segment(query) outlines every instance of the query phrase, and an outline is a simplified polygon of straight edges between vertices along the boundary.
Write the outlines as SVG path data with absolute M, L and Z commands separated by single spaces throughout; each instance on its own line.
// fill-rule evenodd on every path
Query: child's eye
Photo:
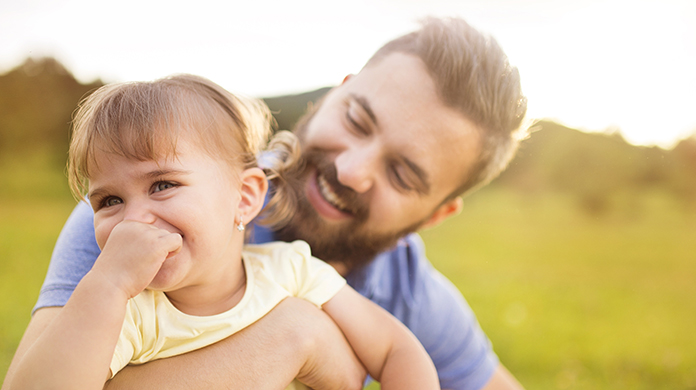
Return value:
M 111 207 L 123 203 L 122 199 L 112 196 L 111 196 L 104 198 L 101 202 L 102 206 L 105 207 Z
M 174 183 L 164 181 L 160 181 L 160 182 L 155 183 L 153 187 L 153 193 L 163 191 L 176 186 Z

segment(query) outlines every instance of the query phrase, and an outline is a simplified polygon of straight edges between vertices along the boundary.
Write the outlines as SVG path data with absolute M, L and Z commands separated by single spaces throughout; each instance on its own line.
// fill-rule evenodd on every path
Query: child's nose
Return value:
M 153 224 L 157 220 L 156 216 L 146 205 L 139 203 L 133 203 L 126 205 L 124 220 L 131 220 L 148 224 Z

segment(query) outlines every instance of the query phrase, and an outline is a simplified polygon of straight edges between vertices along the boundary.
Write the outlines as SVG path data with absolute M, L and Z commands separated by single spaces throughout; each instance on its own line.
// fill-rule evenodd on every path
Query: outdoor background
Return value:
M 618 135 L 584 133 L 541 120 L 506 173 L 488 187 L 466 198 L 463 214 L 423 234 L 431 262 L 457 285 L 476 313 L 501 360 L 528 389 L 696 389 L 696 267 L 694 259 L 696 228 L 696 137 L 683 140 L 670 150 L 629 145 Z M 80 85 L 60 63 L 50 59 L 31 60 L 0 76 L 0 374 L 2 380 L 37 298 L 57 235 L 75 203 L 68 191 L 64 170 L 71 114 L 79 99 L 100 84 Z M 277 115 L 280 128 L 289 128 L 307 103 L 324 93 L 324 89 L 305 94 L 265 99 Z
M 38 295 L 58 233 L 75 204 L 69 192 L 64 171 L 71 116 L 79 100 L 105 82 L 148 80 L 183 71 L 205 76 L 234 92 L 264 97 L 276 114 L 281 129 L 289 129 L 303 108 L 350 73 L 356 73 L 374 51 L 384 43 L 417 27 L 416 21 L 425 16 L 461 16 L 477 28 L 495 37 L 520 71 L 531 117 L 540 119 L 508 170 L 491 185 L 465 198 L 464 212 L 435 229 L 423 232 L 429 258 L 464 294 L 502 361 L 527 389 L 665 389 L 696 390 L 696 143 L 696 0 L 199 0 L 194 3 L 174 0 L 122 0 L 116 3 L 85 0 L 0 0 L 0 377 L 2 381 Z

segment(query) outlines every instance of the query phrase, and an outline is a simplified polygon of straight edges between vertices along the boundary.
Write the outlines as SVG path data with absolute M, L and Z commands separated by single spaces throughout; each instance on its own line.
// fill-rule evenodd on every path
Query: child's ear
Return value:
M 240 174 L 241 187 L 240 191 L 241 195 L 240 202 L 238 207 L 240 215 L 243 219 L 244 224 L 250 223 L 259 213 L 263 207 L 266 193 L 268 189 L 268 183 L 267 178 L 263 171 L 259 168 L 254 167 L 245 170 Z

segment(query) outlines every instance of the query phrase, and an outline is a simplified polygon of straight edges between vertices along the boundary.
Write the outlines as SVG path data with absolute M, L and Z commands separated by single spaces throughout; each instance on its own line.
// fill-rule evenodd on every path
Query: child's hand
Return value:
M 130 220 L 124 220 L 115 226 L 109 235 L 101 254 L 96 261 L 93 270 L 99 272 L 117 288 L 121 289 L 130 299 L 145 289 L 152 281 L 164 262 L 170 254 L 176 254 L 182 247 L 182 238 L 180 234 L 172 233 L 149 224 Z

